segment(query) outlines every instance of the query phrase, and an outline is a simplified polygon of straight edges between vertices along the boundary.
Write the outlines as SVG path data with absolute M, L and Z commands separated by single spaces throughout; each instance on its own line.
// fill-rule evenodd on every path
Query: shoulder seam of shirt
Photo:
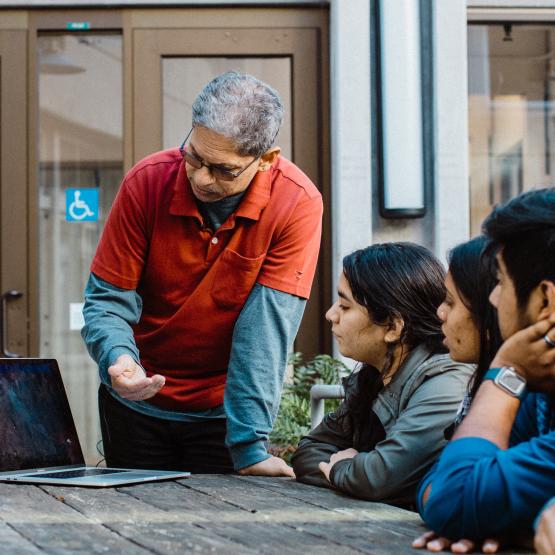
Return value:
M 275 168 L 275 171 L 278 172 L 283 179 L 286 179 L 298 187 L 302 189 L 309 198 L 312 199 L 322 198 L 322 194 L 313 182 L 309 180 L 310 184 L 315 188 L 316 194 L 309 192 L 307 185 L 301 183 L 289 176 L 284 174 L 281 168 Z
M 126 182 L 130 179 L 134 178 L 138 173 L 148 168 L 149 167 L 164 164 L 174 164 L 177 162 L 181 163 L 178 159 L 168 160 L 149 160 L 157 154 L 155 153 L 137 163 L 129 172 L 125 177 L 124 182 Z M 160 152 L 166 152 L 165 150 Z
M 466 363 L 460 363 L 453 361 L 447 353 L 435 353 L 422 363 L 423 370 L 428 370 L 428 368 L 435 369 L 438 367 L 442 369 L 442 373 L 457 370 L 463 368 L 470 368 L 475 365 L 473 365 Z

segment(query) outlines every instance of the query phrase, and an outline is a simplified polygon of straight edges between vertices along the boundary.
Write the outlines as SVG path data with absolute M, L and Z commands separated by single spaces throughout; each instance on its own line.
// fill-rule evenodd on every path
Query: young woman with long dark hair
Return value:
M 442 330 L 445 336 L 444 343 L 449 350 L 450 357 L 455 361 L 476 364 L 476 370 L 470 382 L 470 388 L 454 425 L 460 422 L 468 410 L 470 403 L 502 342 L 495 309 L 489 301 L 489 296 L 496 284 L 495 258 L 487 253 L 487 239 L 482 235 L 451 249 L 448 259 L 449 266 L 445 281 L 446 289 L 446 297 L 439 307 L 437 313 L 442 322 Z
M 414 503 L 416 485 L 445 444 L 444 430 L 453 420 L 464 396 L 473 367 L 454 363 L 445 352 L 441 323 L 435 311 L 445 297 L 444 271 L 440 263 L 426 248 L 410 243 L 387 243 L 370 246 L 345 257 L 338 287 L 338 300 L 326 314 L 341 353 L 361 363 L 360 370 L 345 380 L 345 400 L 336 412 L 327 415 L 322 423 L 302 439 L 292 461 L 297 480 L 311 484 L 332 487 L 358 497 L 409 506 Z

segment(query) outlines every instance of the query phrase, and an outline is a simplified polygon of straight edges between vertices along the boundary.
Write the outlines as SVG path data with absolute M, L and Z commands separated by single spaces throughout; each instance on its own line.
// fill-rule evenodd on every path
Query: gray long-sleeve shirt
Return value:
M 454 363 L 447 355 L 438 354 L 434 355 L 423 345 L 414 349 L 394 376 L 391 382 L 380 392 L 372 407 L 384 428 L 386 436 L 369 452 L 361 452 L 353 458 L 340 461 L 333 466 L 330 476 L 331 485 L 344 492 L 364 499 L 410 505 L 414 503 L 416 487 L 421 478 L 445 445 L 444 430 L 453 420 L 466 391 L 468 381 L 474 370 L 474 366 Z M 344 402 L 336 413 L 328 414 L 322 423 L 301 440 L 299 447 L 292 460 L 293 468 L 299 481 L 329 488 L 330 484 L 317 467 L 320 462 L 328 462 L 332 454 L 353 446 L 355 429 Z M 354 387 L 354 378 L 350 379 L 347 387 Z

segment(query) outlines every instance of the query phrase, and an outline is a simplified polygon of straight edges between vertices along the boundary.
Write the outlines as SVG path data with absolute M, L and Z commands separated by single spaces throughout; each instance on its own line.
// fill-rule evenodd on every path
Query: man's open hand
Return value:
M 147 399 L 153 397 L 165 385 L 165 378 L 157 374 L 150 377 L 147 377 L 142 367 L 134 361 L 130 355 L 121 355 L 112 366 L 108 367 L 108 372 L 111 378 L 112 386 L 118 395 L 123 398 L 132 401 L 138 401 Z
M 292 468 L 286 464 L 284 460 L 274 456 L 271 457 L 253 465 L 244 468 L 239 470 L 238 473 L 242 475 L 267 476 L 270 477 L 287 477 L 296 478 Z

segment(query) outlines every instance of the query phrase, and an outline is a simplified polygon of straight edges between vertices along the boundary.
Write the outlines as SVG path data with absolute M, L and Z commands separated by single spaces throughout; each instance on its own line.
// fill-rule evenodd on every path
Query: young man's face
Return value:
M 533 324 L 539 320 L 548 316 L 551 310 L 549 295 L 545 294 L 545 282 L 540 283 L 531 293 L 525 306 L 519 307 L 513 280 L 507 270 L 503 257 L 502 250 L 496 255 L 498 268 L 497 273 L 498 283 L 491 293 L 489 299 L 492 305 L 497 309 L 499 326 L 502 337 L 505 340 L 521 329 Z
M 497 309 L 499 326 L 502 337 L 505 340 L 526 325 L 522 320 L 522 316 L 519 311 L 515 289 L 512 279 L 508 273 L 501 252 L 496 255 L 497 261 L 497 284 L 491 293 L 489 299 L 491 304 Z

